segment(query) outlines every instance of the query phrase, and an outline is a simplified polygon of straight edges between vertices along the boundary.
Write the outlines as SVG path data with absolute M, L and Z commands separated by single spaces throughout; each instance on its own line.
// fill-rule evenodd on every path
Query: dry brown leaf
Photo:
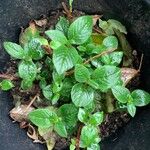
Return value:
M 45 19 L 35 20 L 34 21 L 36 25 L 40 27 L 45 26 L 46 26 L 46 25 L 48 21 L 46 18 Z
M 95 26 L 97 22 L 102 16 L 98 15 L 93 15 L 93 26 Z
M 19 105 L 21 106 L 14 107 L 10 112 L 10 116 L 14 121 L 21 122 L 28 120 L 27 117 L 29 113 L 35 109 L 34 107 L 29 107 L 28 109 L 28 105 Z
M 126 85 L 140 72 L 138 70 L 130 68 L 121 68 L 121 78 L 125 85 Z
M 39 136 L 37 131 L 36 130 L 33 126 L 29 124 L 27 133 L 28 137 L 34 140 L 33 142 L 36 143 L 41 143 L 42 144 L 46 142 L 44 141 L 39 140 Z

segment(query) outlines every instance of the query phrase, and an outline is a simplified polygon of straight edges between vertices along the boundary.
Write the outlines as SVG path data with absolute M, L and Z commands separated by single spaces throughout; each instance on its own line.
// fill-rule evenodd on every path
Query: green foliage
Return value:
M 60 46 L 59 48 L 54 51 L 53 58 L 53 62 L 57 72 L 59 73 L 57 74 L 62 74 L 66 72 L 68 70 L 72 68 L 77 62 L 79 58 L 78 54 L 75 48 L 73 47 L 67 48 L 69 47 L 64 46 Z
M 86 67 L 82 65 L 78 64 L 75 66 L 75 77 L 76 81 L 83 83 L 88 81 L 89 79 L 90 81 L 90 73 Z
M 93 24 L 92 17 L 90 16 L 84 16 L 80 17 L 73 22 L 70 26 L 68 32 L 68 37 L 69 39 L 72 44 L 77 44 L 77 45 L 85 43 L 89 38 L 91 36 L 92 32 L 92 28 Z
M 80 143 L 80 147 L 84 148 L 89 147 L 93 144 L 95 144 L 99 143 L 98 128 L 90 125 L 87 125 L 83 127 L 81 132 Z
M 39 94 L 39 98 L 37 98 L 36 109 L 29 113 L 28 118 L 31 122 L 33 124 L 38 127 L 38 131 L 40 135 L 52 133 L 57 133 L 60 137 L 69 138 L 76 133 L 80 124 L 84 125 L 81 130 L 80 141 L 80 147 L 89 150 L 100 150 L 99 142 L 101 141 L 99 127 L 105 119 L 105 112 L 109 113 L 118 110 L 119 106 L 123 106 L 122 108 L 127 110 L 129 114 L 133 117 L 135 116 L 137 107 L 145 106 L 150 103 L 150 94 L 142 90 L 135 90 L 131 92 L 125 87 L 122 80 L 123 76 L 121 66 L 124 62 L 124 50 L 120 49 L 120 44 L 122 45 L 123 41 L 118 40 L 118 33 L 127 33 L 125 27 L 118 21 L 111 19 L 107 21 L 99 20 L 99 27 L 106 33 L 101 34 L 97 33 L 92 33 L 93 29 L 93 16 L 80 16 L 74 22 L 72 18 L 68 20 L 64 17 L 60 17 L 58 22 L 53 30 L 51 29 L 45 32 L 46 36 L 41 34 L 39 30 L 34 23 L 31 23 L 29 27 L 20 35 L 20 45 L 10 42 L 4 42 L 4 48 L 6 49 L 7 53 L 15 59 L 19 59 L 18 70 L 16 74 L 17 78 L 21 78 L 20 83 L 21 88 L 30 92 L 37 89 L 37 94 Z M 1 89 L 5 91 L 15 87 L 10 79 L 0 82 Z M 75 139 L 71 140 L 70 150 L 74 150 L 77 144 Z M 69 0 L 71 14 L 73 0 Z M 50 146 L 51 139 L 48 140 Z M 117 38 L 115 35 L 116 32 Z
M 123 33 L 126 34 L 127 34 L 126 28 L 118 21 L 113 19 L 109 19 L 108 21 L 102 21 L 100 18 L 99 23 L 99 27 L 105 31 L 107 33 L 105 34 L 112 35 L 116 32 L 113 30 L 118 30 L 118 31 Z
M 1 90 L 6 91 L 7 91 L 13 88 L 14 86 L 11 80 L 7 79 L 3 80 L 1 83 L 0 81 L 0 86 Z
M 85 85 L 81 83 L 78 83 L 74 85 L 72 89 L 71 94 L 72 102 L 78 107 L 84 107 L 91 103 L 94 99 L 94 90 L 89 86 Z
M 100 90 L 102 91 L 106 91 L 111 88 L 117 85 L 121 85 L 122 83 L 121 78 L 121 74 L 120 69 L 114 66 L 105 65 L 103 66 L 98 68 L 93 72 L 92 77 L 93 80 L 98 83 L 99 87 Z
M 25 79 L 23 80 L 27 80 L 30 81 L 28 80 L 33 81 L 36 77 L 37 72 L 37 68 L 36 65 L 32 62 L 34 61 L 23 61 L 19 64 L 18 71 L 20 78 Z
M 66 37 L 68 33 L 69 24 L 70 24 L 68 20 L 64 17 L 60 17 L 60 18 L 57 24 L 56 25 L 56 29 L 62 32 L 62 34 L 63 32 Z
M 23 59 L 24 57 L 24 52 L 23 48 L 19 45 L 15 43 L 9 42 L 4 42 L 4 47 L 8 54 L 14 58 L 19 59 Z

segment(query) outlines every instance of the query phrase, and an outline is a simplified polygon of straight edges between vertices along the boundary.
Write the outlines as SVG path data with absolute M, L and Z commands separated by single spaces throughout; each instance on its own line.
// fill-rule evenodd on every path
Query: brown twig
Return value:
M 52 49 L 48 46 L 46 45 L 42 45 L 42 47 L 48 54 L 52 55 Z
M 144 54 L 142 54 L 141 57 L 140 64 L 139 65 L 138 72 L 140 72 L 142 66 Z
M 76 150 L 80 150 L 80 147 L 79 149 L 80 145 L 80 138 L 81 132 L 83 125 L 80 125 L 77 133 L 76 144 Z
M 112 48 L 114 49 L 110 49 L 101 53 L 94 56 L 85 61 L 84 64 L 87 64 L 91 61 L 100 57 L 103 55 L 108 54 L 116 50 L 117 49 Z
M 110 49 L 106 51 L 105 51 L 90 58 L 83 63 L 83 64 L 87 64 L 91 61 L 100 57 L 103 55 L 108 54 L 116 50 L 117 49 Z M 65 75 L 68 76 L 74 73 L 74 70 L 71 70 L 67 72 L 66 71 Z
M 68 19 L 71 19 L 73 17 L 70 10 L 69 10 L 64 2 L 62 2 L 62 5 L 66 15 L 67 15 Z
M 12 75 L 6 74 L 0 74 L 0 78 L 5 79 L 13 80 L 17 80 L 18 78 Z
M 98 33 L 102 35 L 107 35 L 104 33 L 100 30 L 94 27 L 93 26 L 93 30 Z
M 35 95 L 28 105 L 25 110 L 25 112 L 31 107 L 34 102 L 39 96 L 39 94 L 38 94 L 36 95 Z

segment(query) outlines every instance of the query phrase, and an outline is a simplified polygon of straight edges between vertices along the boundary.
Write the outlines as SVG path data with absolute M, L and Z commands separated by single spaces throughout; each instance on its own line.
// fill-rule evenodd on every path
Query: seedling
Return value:
M 47 144 L 48 149 L 52 149 L 56 142 L 54 137 L 60 136 L 65 138 L 72 137 L 71 141 L 70 150 L 79 149 L 79 147 L 83 148 L 87 148 L 87 150 L 99 150 L 100 148 L 99 142 L 101 141 L 101 135 L 99 129 L 99 127 L 105 119 L 105 114 L 109 110 L 113 111 L 117 109 L 115 104 L 113 107 L 116 108 L 111 110 L 113 104 L 106 99 L 103 103 L 107 103 L 107 108 L 99 107 L 96 101 L 96 94 L 101 95 L 103 94 L 105 98 L 109 96 L 119 104 L 123 103 L 131 116 L 135 116 L 136 110 L 136 106 L 144 106 L 150 103 L 150 95 L 146 92 L 142 90 L 135 90 L 131 92 L 125 87 L 126 83 L 123 79 L 121 64 L 124 56 L 117 37 L 115 31 L 127 34 L 125 27 L 120 22 L 111 19 L 107 21 L 99 20 L 99 25 L 104 34 L 93 33 L 93 20 L 92 16 L 81 16 L 71 22 L 64 17 L 61 17 L 52 31 L 52 29 L 45 31 L 45 35 L 41 36 L 40 32 L 33 23 L 20 35 L 20 44 L 9 42 L 4 42 L 4 47 L 5 49 L 11 57 L 20 61 L 18 65 L 18 72 L 16 72 L 17 78 L 21 79 L 20 88 L 25 91 L 30 91 L 35 85 L 39 88 L 38 93 L 39 95 L 31 104 L 39 99 L 42 99 L 42 107 L 37 105 L 35 109 L 28 114 L 28 120 L 38 128 L 38 134 L 44 138 Z M 2 90 L 8 90 L 14 87 L 13 81 L 7 80 L 3 80 L 0 85 Z M 72 12 L 72 4 L 73 0 L 70 0 L 70 8 Z M 52 52 L 50 53 L 46 52 L 45 47 Z M 73 137 L 71 136 L 75 133 L 77 133 L 77 137 Z M 44 134 L 51 135 L 45 138 Z M 76 130 L 78 125 L 80 130 Z M 102 102 L 100 98 L 98 101 Z

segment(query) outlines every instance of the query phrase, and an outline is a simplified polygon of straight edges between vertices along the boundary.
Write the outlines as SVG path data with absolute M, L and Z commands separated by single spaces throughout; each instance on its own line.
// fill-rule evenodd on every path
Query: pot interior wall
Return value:
M 140 53 L 138 54 L 144 53 L 144 60 L 141 75 L 141 80 L 142 82 L 141 87 L 149 92 L 150 86 L 150 52 L 149 54 L 150 46 L 150 17 L 150 1 L 148 0 L 96 0 L 74 0 L 74 7 L 77 9 L 82 10 L 88 13 L 93 14 L 104 14 L 104 18 L 113 18 L 119 20 L 125 24 L 129 32 L 128 37 L 134 49 L 135 49 Z M 45 0 L 41 1 L 37 0 L 1 0 L 0 3 L 0 67 L 0 71 L 2 72 L 7 61 L 9 61 L 9 58 L 5 51 L 3 50 L 2 43 L 7 40 L 17 42 L 21 26 L 26 26 L 30 20 L 34 18 L 38 18 L 41 14 L 48 15 L 50 11 L 55 10 L 61 7 L 61 0 Z M 150 115 L 150 107 L 148 106 L 141 109 L 134 119 L 125 127 L 121 129 L 116 133 L 102 143 L 102 149 L 107 150 L 146 150 L 150 149 L 149 143 L 150 135 L 150 121 L 148 118 Z M 47 149 L 43 146 L 38 144 L 33 144 L 31 140 L 26 136 L 26 132 L 20 129 L 17 123 L 12 124 L 12 122 L 8 116 L 9 110 L 13 107 L 11 94 L 0 91 L 0 137 L 1 139 L 0 146 L 2 150 L 31 150 L 35 149 L 38 150 Z

